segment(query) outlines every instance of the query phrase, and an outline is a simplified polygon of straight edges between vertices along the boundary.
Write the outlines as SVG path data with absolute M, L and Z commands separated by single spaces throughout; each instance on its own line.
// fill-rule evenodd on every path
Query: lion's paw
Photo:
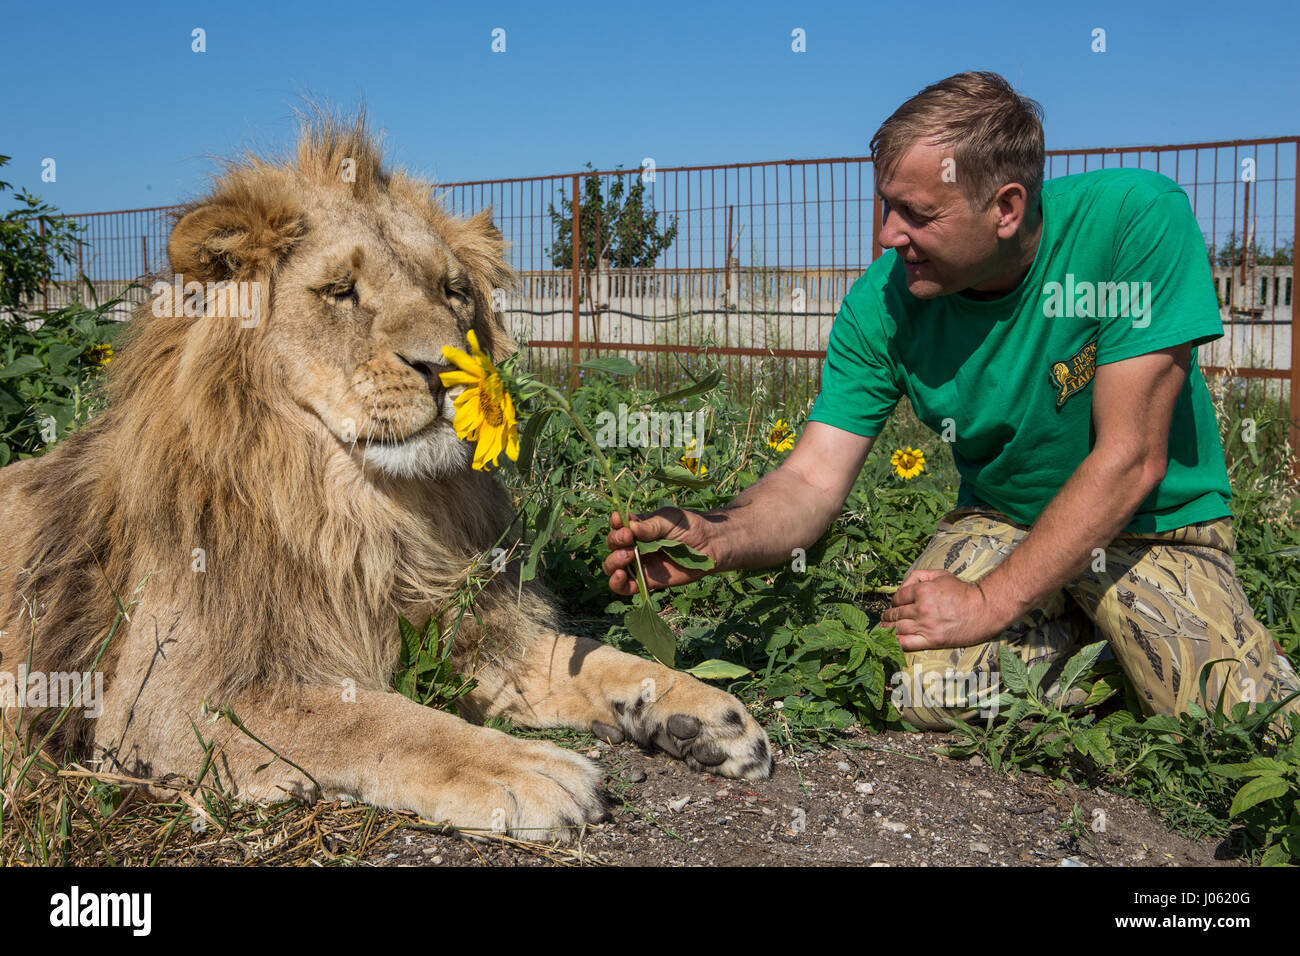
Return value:
M 479 831 L 482 835 L 505 834 L 525 839 L 570 841 L 577 836 L 585 824 L 599 821 L 607 817 L 607 802 L 600 791 L 603 773 L 593 761 L 547 742 L 521 740 L 496 731 L 484 731 L 492 736 L 472 754 L 461 759 L 434 788 L 433 803 L 425 815 L 468 831 Z
M 615 743 L 627 737 L 644 746 L 653 745 L 698 771 L 741 779 L 763 779 L 771 775 L 773 758 L 767 734 L 735 697 L 688 676 L 677 674 L 667 690 L 659 697 L 643 690 L 630 700 L 613 700 L 612 705 L 622 727 L 616 728 L 598 721 L 593 724 L 592 733 Z

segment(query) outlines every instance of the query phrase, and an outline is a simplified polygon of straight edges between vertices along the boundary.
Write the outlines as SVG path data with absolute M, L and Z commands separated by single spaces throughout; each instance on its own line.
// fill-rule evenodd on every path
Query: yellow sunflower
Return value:
M 922 473 L 925 468 L 925 459 L 922 451 L 909 447 L 905 449 L 899 449 L 894 452 L 890 461 L 898 475 L 905 479 L 911 479 Z
M 101 366 L 105 366 L 111 362 L 113 355 L 113 351 L 112 346 L 108 344 L 94 346 L 87 350 L 86 356 L 92 361 Z
M 782 419 L 778 419 L 770 429 L 767 441 L 768 447 L 783 452 L 787 452 L 793 449 L 795 442 L 793 429 Z
M 464 385 L 464 390 L 454 399 L 455 415 L 453 424 L 458 438 L 477 442 L 472 468 L 483 471 L 497 465 L 502 450 L 512 460 L 517 460 L 519 449 L 517 421 L 512 400 L 493 363 L 481 350 L 474 332 L 470 330 L 467 335 L 472 355 L 450 346 L 443 346 L 442 353 L 444 358 L 455 365 L 458 369 L 440 373 L 440 379 L 445 389 Z
M 700 456 L 691 456 L 690 452 L 695 449 L 696 443 L 693 438 L 686 450 L 688 452 L 679 459 L 682 463 L 690 472 L 698 477 L 705 477 L 707 474 L 707 467 L 703 466 Z

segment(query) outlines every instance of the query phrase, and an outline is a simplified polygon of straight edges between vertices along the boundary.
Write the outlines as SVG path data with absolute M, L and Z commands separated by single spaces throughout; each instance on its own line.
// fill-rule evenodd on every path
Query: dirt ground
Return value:
M 1194 840 L 1170 832 L 1151 812 L 1135 801 L 1097 789 L 1059 788 L 1041 777 L 997 775 L 979 760 L 953 760 L 933 754 L 932 748 L 949 739 L 943 734 L 849 732 L 839 746 L 798 756 L 778 746 L 776 772 L 767 782 L 741 782 L 697 773 L 663 754 L 644 752 L 633 744 L 591 743 L 580 748 L 606 768 L 606 792 L 616 800 L 609 822 L 592 826 L 572 847 L 554 849 L 517 841 L 471 839 L 402 825 L 367 849 L 360 862 L 370 865 L 553 865 L 744 866 L 789 865 L 909 866 L 938 865 L 1015 866 L 1170 866 L 1244 865 L 1228 856 L 1219 839 Z

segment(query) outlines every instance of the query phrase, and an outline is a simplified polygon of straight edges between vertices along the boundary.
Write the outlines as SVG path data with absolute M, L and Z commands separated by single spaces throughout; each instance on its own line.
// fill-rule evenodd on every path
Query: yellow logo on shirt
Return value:
M 1084 345 L 1074 356 L 1067 360 L 1054 362 L 1050 367 L 1049 378 L 1059 390 L 1056 403 L 1057 408 L 1062 407 L 1067 399 L 1087 386 L 1094 376 L 1096 367 L 1096 339 Z

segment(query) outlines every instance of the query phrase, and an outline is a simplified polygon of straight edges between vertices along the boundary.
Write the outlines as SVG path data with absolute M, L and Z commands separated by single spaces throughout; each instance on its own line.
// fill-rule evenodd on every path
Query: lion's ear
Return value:
M 168 244 L 168 253 L 173 269 L 187 278 L 203 282 L 227 280 L 268 273 L 288 252 L 305 231 L 301 211 L 289 202 L 265 196 L 247 195 L 222 197 L 200 203 L 183 214 L 173 229 Z
M 488 353 L 496 362 L 517 351 L 517 345 L 508 333 L 501 315 L 497 310 L 499 296 L 513 288 L 517 275 L 504 256 L 509 245 L 492 221 L 492 211 L 490 207 L 467 219 L 450 218 L 444 228 L 445 238 L 457 259 L 469 270 L 479 301 L 479 311 L 486 321 L 477 324 L 480 335 L 487 335 Z

